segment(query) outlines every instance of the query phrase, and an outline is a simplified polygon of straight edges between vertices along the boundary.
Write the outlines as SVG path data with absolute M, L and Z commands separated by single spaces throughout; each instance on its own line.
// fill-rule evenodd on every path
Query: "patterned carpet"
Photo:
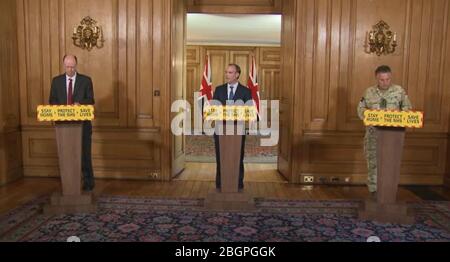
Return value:
M 186 161 L 191 162 L 215 162 L 215 150 L 214 141 L 213 137 L 209 136 L 186 136 Z M 265 147 L 260 146 L 260 137 L 256 136 L 246 136 L 245 155 L 244 162 L 251 163 L 277 163 L 278 148 L 277 146 Z
M 256 199 L 256 212 L 213 212 L 203 210 L 203 199 L 163 199 L 102 196 L 98 198 L 99 209 L 96 214 L 89 214 L 46 216 L 41 213 L 42 205 L 48 202 L 48 197 L 42 197 L 0 216 L 0 241 L 66 241 L 69 236 L 78 236 L 83 241 L 205 241 L 241 241 L 245 242 L 264 241 L 342 241 L 365 242 L 369 236 L 377 236 L 383 241 L 405 242 L 428 241 L 450 241 L 450 202 L 428 202 L 410 205 L 416 212 L 416 223 L 412 225 L 382 224 L 369 221 L 356 220 L 356 214 L 359 201 L 291 201 Z

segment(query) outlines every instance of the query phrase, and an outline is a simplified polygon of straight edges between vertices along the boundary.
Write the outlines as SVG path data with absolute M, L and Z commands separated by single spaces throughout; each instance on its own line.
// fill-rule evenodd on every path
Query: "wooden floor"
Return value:
M 184 198 L 204 198 L 210 192 L 215 191 L 215 183 L 211 181 L 182 181 L 162 182 L 140 181 L 108 180 L 97 180 L 94 193 L 98 195 L 114 195 L 137 196 L 163 197 Z M 365 186 L 352 186 L 348 187 L 332 186 L 310 186 L 294 185 L 286 183 L 254 182 L 245 182 L 245 191 L 256 197 L 301 200 L 357 199 L 367 199 L 369 194 Z M 37 197 L 50 194 L 54 192 L 60 191 L 60 183 L 59 179 L 53 178 L 25 178 L 0 188 L 0 214 L 25 203 Z M 424 200 L 435 200 L 418 195 L 408 188 L 401 187 L 398 194 L 399 201 L 418 202 Z M 440 187 L 420 187 L 420 191 L 425 191 L 432 194 L 440 196 L 442 200 L 450 200 L 450 190 Z
M 171 182 L 138 181 L 122 180 L 96 180 L 95 194 L 100 195 L 145 196 L 154 197 L 187 198 L 203 198 L 215 190 L 214 174 L 211 170 L 216 166 L 196 163 L 187 165 L 185 172 Z M 251 165 L 246 166 L 245 191 L 256 197 L 299 200 L 359 199 L 367 199 L 369 195 L 366 186 L 309 186 L 289 184 L 277 173 L 273 166 Z M 0 214 L 12 209 L 40 196 L 60 191 L 60 180 L 56 178 L 25 178 L 0 188 Z M 398 195 L 399 201 L 418 202 L 425 200 L 450 200 L 450 190 L 442 187 L 400 187 Z M 209 169 L 209 172 L 204 171 Z
M 270 182 L 287 183 L 284 177 L 278 173 L 277 168 L 277 164 L 244 163 L 245 173 L 245 182 Z M 186 162 L 185 169 L 175 180 L 182 181 L 215 181 L 216 165 L 215 163 L 208 163 Z

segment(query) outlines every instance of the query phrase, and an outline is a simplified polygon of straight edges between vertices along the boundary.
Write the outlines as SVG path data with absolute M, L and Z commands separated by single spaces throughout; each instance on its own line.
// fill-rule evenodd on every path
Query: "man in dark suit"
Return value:
M 214 93 L 213 100 L 221 101 L 219 102 L 223 105 L 227 105 L 227 101 L 231 101 L 235 102 L 241 100 L 245 103 L 248 101 L 252 101 L 251 93 L 249 89 L 239 83 L 239 79 L 241 72 L 241 68 L 236 64 L 229 64 L 225 72 L 227 83 L 223 85 L 216 87 Z M 215 142 L 216 160 L 216 188 L 221 189 L 220 157 L 219 137 L 215 133 L 214 138 Z M 241 152 L 240 161 L 239 184 L 239 189 L 244 189 L 244 184 L 243 182 L 244 178 L 244 165 L 243 160 L 244 160 L 245 134 L 242 137 Z
M 54 78 L 52 81 L 49 103 L 52 105 L 95 105 L 92 81 L 90 77 L 77 73 L 76 67 L 77 65 L 77 57 L 73 55 L 66 55 L 63 59 L 65 73 Z M 88 191 L 92 191 L 95 185 L 91 156 L 92 126 L 91 121 L 83 121 L 82 140 L 82 162 L 83 184 L 83 190 Z

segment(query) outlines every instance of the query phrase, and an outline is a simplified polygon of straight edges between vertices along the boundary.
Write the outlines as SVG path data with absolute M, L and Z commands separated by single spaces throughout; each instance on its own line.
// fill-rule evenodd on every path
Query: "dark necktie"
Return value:
M 380 102 L 380 109 L 386 109 L 387 107 L 387 100 L 384 98 L 382 98 Z
M 234 87 L 232 86 L 230 86 L 230 90 L 228 100 L 233 100 L 234 96 Z
M 69 78 L 69 85 L 68 89 L 67 102 L 68 105 L 72 105 L 73 103 L 73 89 L 72 78 Z

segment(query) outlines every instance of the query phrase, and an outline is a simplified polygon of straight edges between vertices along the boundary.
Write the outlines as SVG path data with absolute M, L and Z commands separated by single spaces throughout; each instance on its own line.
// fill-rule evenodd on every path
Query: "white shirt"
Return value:
M 75 83 L 77 75 L 77 73 L 75 73 L 74 76 L 70 77 L 67 74 L 66 77 L 66 93 L 68 97 L 69 91 L 69 79 L 72 79 L 72 95 L 74 94 L 75 88 Z
M 227 98 L 231 97 L 230 96 L 230 92 L 232 91 L 233 92 L 232 95 L 233 98 L 236 93 L 238 84 L 239 83 L 236 83 L 232 85 L 230 84 L 228 84 L 227 93 Z

